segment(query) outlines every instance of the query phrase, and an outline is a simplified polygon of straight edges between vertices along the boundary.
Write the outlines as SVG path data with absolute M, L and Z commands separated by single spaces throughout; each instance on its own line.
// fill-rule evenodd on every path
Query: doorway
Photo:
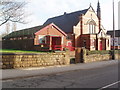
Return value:
M 100 50 L 104 49 L 103 48 L 102 45 L 102 41 L 100 41 Z
M 61 50 L 62 49 L 61 42 L 61 37 L 52 37 L 52 50 Z

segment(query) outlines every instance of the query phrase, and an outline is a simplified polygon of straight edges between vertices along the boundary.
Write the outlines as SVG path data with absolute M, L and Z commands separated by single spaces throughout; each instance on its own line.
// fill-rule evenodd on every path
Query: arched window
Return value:
M 96 28 L 95 23 L 91 21 L 89 24 L 89 33 L 91 34 L 95 34 L 96 32 Z

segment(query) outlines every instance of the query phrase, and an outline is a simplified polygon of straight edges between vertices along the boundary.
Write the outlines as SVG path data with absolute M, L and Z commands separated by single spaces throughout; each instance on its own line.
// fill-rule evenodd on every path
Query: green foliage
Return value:
M 0 53 L 41 53 L 41 51 L 29 51 L 19 50 L 7 49 L 0 49 Z
M 96 54 L 110 54 L 114 51 L 112 50 L 103 50 L 99 51 L 97 50 L 91 51 L 87 50 L 87 55 Z M 115 50 L 116 55 L 118 53 L 120 53 L 120 50 Z
M 120 54 L 120 50 L 115 50 L 115 54 L 116 53 Z

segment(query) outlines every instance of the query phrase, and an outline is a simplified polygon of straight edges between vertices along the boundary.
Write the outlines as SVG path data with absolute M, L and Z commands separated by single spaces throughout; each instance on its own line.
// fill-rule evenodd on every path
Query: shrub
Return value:
M 114 51 L 112 50 L 103 50 L 99 51 L 97 50 L 91 51 L 87 50 L 87 55 L 96 54 L 110 54 Z M 118 53 L 120 54 L 120 50 L 115 50 L 115 54 L 119 54 Z
M 88 51 L 87 49 L 87 55 L 96 54 L 110 54 L 110 51 L 109 50 L 105 50 L 99 51 L 98 50 L 92 51 Z

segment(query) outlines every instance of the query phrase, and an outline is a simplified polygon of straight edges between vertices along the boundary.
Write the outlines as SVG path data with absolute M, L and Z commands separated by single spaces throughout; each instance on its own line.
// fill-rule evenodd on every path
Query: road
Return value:
M 97 68 L 87 69 L 82 69 L 71 71 L 61 73 L 53 74 L 45 76 L 40 76 L 27 78 L 8 80 L 3 80 L 2 84 L 3 88 L 96 88 L 102 90 L 100 89 L 107 88 L 116 88 L 120 87 L 119 85 L 120 83 L 118 76 L 119 75 L 118 73 L 118 69 L 120 65 L 116 64 L 114 64 L 112 65 L 102 66 Z

